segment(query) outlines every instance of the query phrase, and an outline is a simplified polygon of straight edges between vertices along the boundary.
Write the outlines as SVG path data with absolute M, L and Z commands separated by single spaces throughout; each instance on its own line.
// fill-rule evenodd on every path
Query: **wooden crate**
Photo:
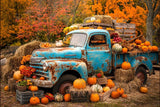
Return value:
M 8 80 L 9 90 L 12 92 L 16 92 L 16 80 L 13 79 L 15 78 L 11 78 Z
M 97 83 L 101 85 L 106 85 L 107 83 L 107 77 L 103 76 L 105 77 L 99 78 L 97 78 Z
M 135 24 L 125 23 L 118 23 L 114 22 L 115 33 L 116 32 L 118 32 L 121 38 L 125 40 L 131 40 L 132 39 L 131 36 L 134 38 L 136 35 L 136 25 Z

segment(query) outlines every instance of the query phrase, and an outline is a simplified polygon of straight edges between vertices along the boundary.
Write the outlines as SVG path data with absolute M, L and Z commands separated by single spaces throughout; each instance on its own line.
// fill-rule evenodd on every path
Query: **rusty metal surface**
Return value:
M 48 80 L 44 81 L 39 81 L 35 80 L 39 86 L 47 85 L 51 86 L 51 83 L 47 81 L 52 81 L 52 85 L 56 83 L 61 77 L 65 72 L 70 71 L 74 72 L 79 73 L 80 76 L 86 80 L 89 74 L 94 74 L 96 70 L 101 69 L 105 74 L 111 73 L 112 70 L 118 68 L 116 67 L 121 67 L 121 64 L 125 61 L 127 61 L 131 63 L 132 68 L 136 70 L 139 65 L 143 65 L 147 67 L 150 74 L 153 70 L 152 67 L 152 63 L 158 63 L 158 53 L 154 52 L 150 53 L 138 53 L 137 56 L 131 56 L 128 54 L 122 54 L 113 53 L 111 49 L 110 35 L 109 35 L 108 31 L 99 29 L 90 29 L 86 30 L 74 30 L 67 34 L 78 33 L 84 33 L 87 35 L 87 39 L 85 42 L 84 46 L 80 47 L 70 46 L 69 47 L 55 48 L 39 49 L 34 51 L 31 58 L 31 67 L 37 68 L 36 69 L 35 75 L 39 76 L 43 76 Z M 96 36 L 97 35 L 101 35 L 105 36 L 104 41 L 102 44 L 98 43 L 93 45 L 89 45 L 92 38 L 92 36 Z M 43 71 L 43 64 L 47 64 L 47 71 Z M 99 39 L 103 39 L 98 37 L 97 37 Z M 46 83 L 41 83 L 44 82 Z

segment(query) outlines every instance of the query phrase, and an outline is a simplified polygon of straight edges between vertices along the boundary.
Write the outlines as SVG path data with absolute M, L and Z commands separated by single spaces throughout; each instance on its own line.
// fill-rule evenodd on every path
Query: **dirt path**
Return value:
M 80 103 L 62 102 L 60 103 L 56 102 L 52 102 L 47 105 L 44 105 L 40 104 L 35 107 L 39 107 L 74 107 L 111 107 L 109 106 L 116 107 L 130 107 L 134 106 L 139 107 L 160 107 L 160 71 L 156 70 L 155 73 L 157 74 L 150 76 L 148 76 L 147 84 L 148 88 L 148 92 L 147 94 L 143 94 L 137 91 L 133 93 L 129 94 L 128 95 L 127 99 L 121 98 L 116 99 L 108 98 L 106 102 L 90 103 L 84 102 L 86 103 Z M 4 91 L 3 89 L 6 84 L 2 83 L 1 84 L 1 97 L 0 95 L 1 103 L 1 107 L 26 107 L 31 106 L 28 104 L 22 105 L 18 102 L 16 100 L 16 94 L 14 93 Z

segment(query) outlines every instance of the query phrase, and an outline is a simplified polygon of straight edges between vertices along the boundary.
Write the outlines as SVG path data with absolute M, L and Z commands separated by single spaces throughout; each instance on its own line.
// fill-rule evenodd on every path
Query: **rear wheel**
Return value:
M 146 84 L 147 79 L 147 75 L 146 70 L 144 67 L 138 67 L 136 71 L 136 77 L 140 79 L 142 83 L 142 84 Z
M 56 92 L 60 92 L 59 93 L 64 95 L 67 91 L 70 86 L 72 86 L 74 80 L 78 78 L 77 77 L 73 75 L 67 74 L 63 76 L 59 79 L 59 80 L 57 84 L 53 87 L 53 92 L 55 95 Z

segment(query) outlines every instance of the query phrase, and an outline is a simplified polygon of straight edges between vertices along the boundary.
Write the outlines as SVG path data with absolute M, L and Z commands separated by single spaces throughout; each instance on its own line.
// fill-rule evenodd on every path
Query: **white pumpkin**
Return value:
M 103 89 L 101 85 L 97 84 L 91 86 L 91 91 L 94 93 L 102 93 L 103 91 Z
M 112 50 L 115 52 L 121 52 L 122 50 L 122 46 L 119 44 L 117 43 L 112 46 Z
M 55 95 L 55 101 L 61 102 L 62 100 L 63 102 L 63 95 L 58 93 Z

